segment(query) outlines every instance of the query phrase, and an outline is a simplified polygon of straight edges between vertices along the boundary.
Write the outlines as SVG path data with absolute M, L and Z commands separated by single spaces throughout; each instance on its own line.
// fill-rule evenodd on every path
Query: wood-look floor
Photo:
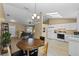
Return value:
M 68 56 L 68 43 L 66 42 L 59 41 L 52 39 L 53 40 L 47 39 L 48 43 L 48 54 L 46 55 L 51 56 Z M 17 51 L 20 50 L 16 47 L 16 43 L 21 39 L 12 39 L 11 42 L 12 49 L 12 53 Z

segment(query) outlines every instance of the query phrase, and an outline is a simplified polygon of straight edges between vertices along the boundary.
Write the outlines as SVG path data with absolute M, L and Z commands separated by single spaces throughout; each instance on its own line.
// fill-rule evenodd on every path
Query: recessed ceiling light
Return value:
M 56 14 L 60 14 L 58 12 L 54 12 L 52 13 L 48 13 L 45 15 L 51 15 L 54 14 L 52 15 Z
M 48 13 L 45 15 L 50 16 L 53 18 L 61 18 L 62 17 L 61 14 L 58 13 L 58 12 L 54 12 L 52 13 Z

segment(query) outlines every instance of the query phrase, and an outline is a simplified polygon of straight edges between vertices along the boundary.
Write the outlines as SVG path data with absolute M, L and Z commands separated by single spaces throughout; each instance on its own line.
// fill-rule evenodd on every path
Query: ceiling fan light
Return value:
M 34 19 L 34 16 L 32 16 L 32 19 Z
M 40 16 L 37 16 L 37 19 L 40 19 Z
M 32 15 L 35 17 L 38 15 L 35 13 Z

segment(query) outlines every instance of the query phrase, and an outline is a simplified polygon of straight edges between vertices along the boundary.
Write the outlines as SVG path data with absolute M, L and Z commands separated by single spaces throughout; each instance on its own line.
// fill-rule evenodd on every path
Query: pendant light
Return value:
M 35 12 L 37 12 L 36 9 L 36 2 L 35 5 L 34 12 L 32 16 L 32 20 L 36 23 L 39 23 L 40 16 Z

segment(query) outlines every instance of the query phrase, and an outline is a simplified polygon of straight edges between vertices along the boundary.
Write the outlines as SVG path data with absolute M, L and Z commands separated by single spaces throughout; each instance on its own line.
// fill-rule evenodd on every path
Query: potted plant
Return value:
M 7 46 L 8 48 L 11 40 L 10 38 L 11 34 L 9 32 L 5 32 L 5 34 L 4 32 L 1 38 L 1 44 L 3 48 L 3 50 L 6 50 Z
M 5 32 L 4 34 L 3 32 L 2 38 L 2 42 L 1 40 L 2 46 L 5 46 L 9 44 L 11 40 L 10 38 L 11 34 L 9 32 Z

